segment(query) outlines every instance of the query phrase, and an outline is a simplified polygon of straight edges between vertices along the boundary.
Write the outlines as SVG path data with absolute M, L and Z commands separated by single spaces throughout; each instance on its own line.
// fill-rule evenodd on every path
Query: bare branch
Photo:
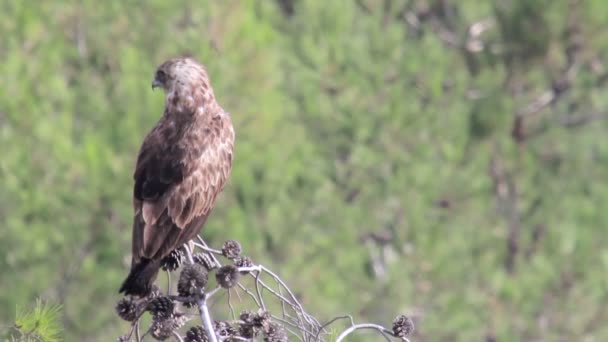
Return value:
M 344 338 L 357 330 L 370 329 L 378 331 L 387 341 L 391 341 L 389 336 L 392 336 L 392 331 L 391 331 L 380 325 L 368 323 L 363 324 L 357 324 L 352 326 L 345 330 L 340 334 L 336 340 L 336 342 L 341 342 Z M 409 342 L 408 338 L 403 337 L 403 340 Z
M 209 337 L 210 342 L 217 342 L 217 338 L 214 330 L 211 318 L 206 301 L 207 299 L 206 295 L 203 295 L 201 299 L 197 302 L 200 312 L 202 321 L 207 332 Z
M 182 337 L 179 335 L 180 334 L 174 331 L 173 334 L 173 335 L 176 339 L 177 340 L 180 342 L 184 342 L 183 341 Z
M 209 337 L 209 341 L 216 342 L 226 340 L 250 341 L 258 334 L 263 333 L 265 338 L 278 328 L 303 342 L 323 342 L 323 335 L 328 333 L 325 327 L 340 319 L 350 318 L 351 326 L 340 335 L 340 340 L 358 329 L 374 329 L 386 337 L 393 336 L 388 329 L 375 324 L 365 324 L 355 325 L 351 316 L 341 316 L 321 325 L 317 319 L 306 312 L 294 293 L 280 277 L 263 265 L 253 263 L 248 257 L 239 255 L 241 251 L 226 254 L 220 250 L 209 247 L 201 237 L 183 246 L 188 264 L 194 265 L 198 262 L 206 268 L 191 272 L 181 272 L 177 288 L 179 293 L 171 294 L 172 281 L 171 270 L 167 272 L 167 290 L 164 299 L 154 295 L 138 299 L 139 314 L 132 325 L 129 335 L 135 334 L 138 342 L 142 341 L 149 334 L 167 333 L 178 341 L 182 341 L 186 338 L 178 330 L 183 324 L 178 319 L 198 316 L 202 322 L 203 327 L 197 326 L 191 328 L 185 336 L 199 336 L 204 333 Z M 210 290 L 204 289 L 209 272 L 213 272 L 230 264 L 222 264 L 219 259 L 226 259 L 236 266 L 237 274 L 249 274 L 253 282 L 249 287 L 238 281 L 234 288 L 240 304 L 251 303 L 257 308 L 251 311 L 244 311 L 239 315 L 232 301 L 232 284 L 225 287 L 218 286 Z M 224 293 L 228 291 L 227 307 L 232 318 L 230 321 L 213 320 L 209 308 L 208 300 L 219 292 Z M 139 336 L 139 319 L 143 313 L 150 311 L 154 321 L 143 336 Z M 195 314 L 193 309 L 185 313 L 174 311 L 177 306 L 168 306 L 170 311 L 161 311 L 170 304 L 162 304 L 168 299 L 174 302 L 182 302 L 187 309 L 194 305 L 198 310 Z M 274 314 L 267 310 L 280 307 L 280 313 Z M 240 297 L 239 290 L 247 294 L 249 299 Z M 177 268 L 184 259 L 180 257 L 176 262 Z M 204 258 L 199 258 L 200 253 L 204 254 Z M 273 324 L 279 327 L 272 328 Z M 194 267 L 188 270 L 198 269 Z

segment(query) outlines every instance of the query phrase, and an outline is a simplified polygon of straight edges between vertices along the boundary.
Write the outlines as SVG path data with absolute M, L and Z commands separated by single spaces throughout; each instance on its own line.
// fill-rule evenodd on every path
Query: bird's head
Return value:
M 152 84 L 152 89 L 158 88 L 162 88 L 167 96 L 167 105 L 178 107 L 177 109 L 193 109 L 197 106 L 203 106 L 214 101 L 214 96 L 207 73 L 203 65 L 190 58 L 174 58 L 162 63 L 157 69 Z

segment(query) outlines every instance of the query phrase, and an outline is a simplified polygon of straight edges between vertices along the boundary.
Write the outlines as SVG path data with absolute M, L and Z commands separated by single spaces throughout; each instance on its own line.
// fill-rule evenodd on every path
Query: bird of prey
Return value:
M 217 102 L 204 66 L 190 58 L 174 58 L 163 63 L 157 68 L 151 88 L 162 88 L 165 93 L 165 104 L 163 116 L 145 138 L 139 152 L 135 168 L 133 197 L 134 213 L 132 243 L 132 261 L 130 273 L 119 290 L 127 295 L 145 296 L 149 294 L 164 257 L 196 236 L 206 221 L 231 172 L 235 135 L 230 116 Z

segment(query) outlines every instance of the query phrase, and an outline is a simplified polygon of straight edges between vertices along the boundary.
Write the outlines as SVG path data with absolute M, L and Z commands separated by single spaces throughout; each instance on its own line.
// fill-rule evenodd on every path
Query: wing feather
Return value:
M 189 176 L 180 184 L 175 187 L 173 196 L 182 200 L 178 201 L 170 201 L 168 207 L 169 215 L 178 227 L 183 228 L 196 217 L 202 215 L 207 215 L 213 207 L 217 196 L 222 190 L 229 175 L 229 167 L 225 166 L 232 163 L 231 155 L 222 150 L 232 148 L 231 144 L 222 143 L 221 136 L 211 135 L 215 137 L 205 149 L 198 160 L 198 164 L 193 173 Z
M 133 244 L 134 258 L 138 259 L 142 257 L 153 258 L 163 257 L 171 251 L 195 237 L 211 211 L 231 172 L 234 138 L 234 134 L 229 116 L 225 115 L 225 120 L 214 120 L 211 124 L 220 124 L 219 136 L 214 129 L 192 141 L 198 148 L 185 148 L 184 156 L 189 159 L 176 164 L 175 159 L 168 164 L 182 169 L 178 171 L 164 168 L 164 180 L 172 181 L 163 193 L 151 198 L 138 198 L 137 193 L 138 174 L 143 188 L 151 181 L 146 182 L 145 177 L 155 178 L 155 169 L 163 169 L 156 158 L 146 158 L 145 154 L 138 159 L 156 161 L 156 165 L 146 165 L 154 171 L 145 171 L 146 163 L 138 163 L 136 170 L 136 187 L 134 203 L 136 215 L 141 217 L 134 220 L 134 235 Z M 197 158 L 188 158 L 190 155 Z M 193 151 L 200 153 L 194 155 Z

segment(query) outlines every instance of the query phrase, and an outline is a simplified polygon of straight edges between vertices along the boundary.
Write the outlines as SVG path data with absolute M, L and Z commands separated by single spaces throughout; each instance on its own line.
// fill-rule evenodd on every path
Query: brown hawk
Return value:
M 229 114 L 217 103 L 205 68 L 191 58 L 175 58 L 165 62 L 158 67 L 151 88 L 162 87 L 166 95 L 163 116 L 145 138 L 139 152 L 134 173 L 134 189 L 133 196 L 134 214 L 132 244 L 132 261 L 130 273 L 119 290 L 128 295 L 144 296 L 148 294 L 161 266 L 161 260 L 172 251 L 195 237 L 203 226 L 231 172 L 235 134 Z

